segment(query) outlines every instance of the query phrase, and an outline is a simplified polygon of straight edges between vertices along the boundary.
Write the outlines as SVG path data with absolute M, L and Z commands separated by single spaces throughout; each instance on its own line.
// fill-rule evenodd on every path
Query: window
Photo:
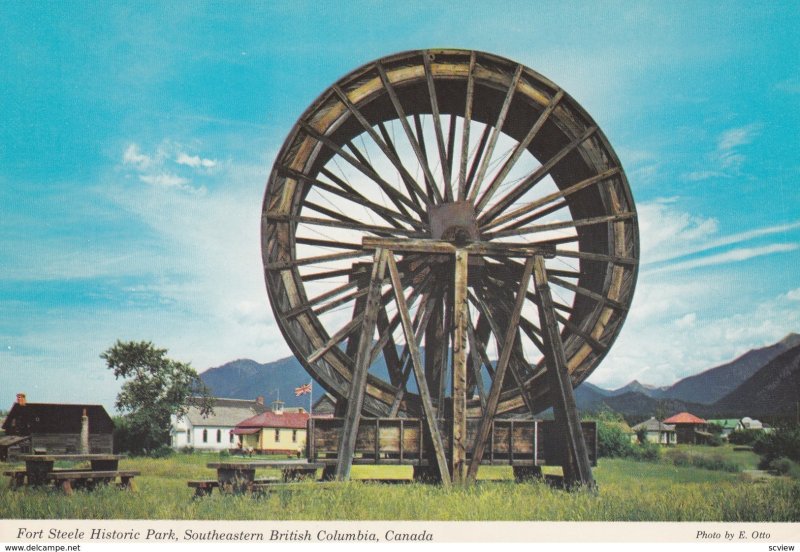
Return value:
M 234 443 L 234 435 L 233 433 L 229 433 L 229 441 L 230 443 Z
M 297 442 L 297 430 L 293 430 L 292 433 L 292 442 L 295 443 Z
M 218 429 L 217 432 L 217 443 L 221 443 L 222 441 L 222 434 L 221 429 Z
M 186 430 L 187 443 L 191 443 L 191 430 L 189 429 Z
M 280 429 L 275 429 L 275 441 L 276 443 L 280 442 Z
M 206 443 L 208 438 L 208 434 L 207 429 L 203 429 L 202 438 L 203 443 Z

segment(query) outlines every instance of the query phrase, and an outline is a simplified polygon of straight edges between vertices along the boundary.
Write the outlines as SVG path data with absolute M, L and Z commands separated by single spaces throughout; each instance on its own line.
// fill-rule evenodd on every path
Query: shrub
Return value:
M 729 443 L 736 445 L 747 445 L 751 446 L 762 437 L 764 432 L 762 430 L 748 429 L 744 429 L 740 430 L 736 430 L 729 434 L 728 439 Z
M 791 470 L 793 466 L 794 462 L 789 459 L 785 457 L 781 457 L 773 460 L 769 463 L 769 469 L 774 472 L 778 474 L 784 475 L 788 474 Z
M 230 456 L 230 452 L 227 450 L 222 450 L 219 452 L 219 456 L 220 460 L 224 460 L 229 458 Z
M 794 462 L 800 462 L 800 426 L 781 428 L 771 433 L 765 433 L 754 443 L 753 450 L 762 457 L 759 466 L 763 469 L 769 469 L 770 463 L 774 460 L 785 457 Z
M 728 461 L 720 454 L 709 455 L 703 454 L 695 454 L 680 450 L 673 450 L 668 453 L 669 458 L 675 466 L 684 467 L 693 467 L 715 471 L 737 472 L 740 471 L 740 466 L 733 462 Z
M 721 436 L 718 434 L 713 434 L 708 438 L 707 443 L 707 445 L 713 447 L 718 447 L 722 445 L 723 443 Z
M 152 458 L 166 458 L 171 456 L 175 453 L 173 449 L 167 445 L 160 445 L 160 446 L 148 452 L 148 456 Z
M 598 455 L 601 457 L 627 457 L 632 456 L 634 447 L 628 434 L 624 432 L 619 423 L 611 422 L 598 421 L 597 427 L 598 447 Z
M 648 442 L 644 442 L 632 448 L 634 448 L 633 456 L 639 460 L 654 462 L 660 460 L 661 451 L 660 446 L 656 444 Z

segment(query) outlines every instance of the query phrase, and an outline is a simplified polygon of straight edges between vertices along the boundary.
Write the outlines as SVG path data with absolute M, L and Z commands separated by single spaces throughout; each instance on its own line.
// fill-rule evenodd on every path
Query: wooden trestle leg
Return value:
M 534 256 L 533 276 L 539 301 L 538 307 L 541 323 L 547 376 L 552 398 L 556 428 L 564 440 L 566 448 L 563 462 L 564 482 L 567 488 L 582 485 L 591 488 L 595 488 L 589 457 L 582 430 L 567 366 L 566 358 L 558 327 L 543 256 Z
M 363 405 L 373 337 L 377 323 L 378 312 L 380 307 L 381 289 L 384 277 L 388 253 L 385 249 L 377 248 L 375 254 L 372 270 L 356 356 L 354 369 L 351 378 L 344 424 L 338 450 L 335 478 L 340 481 L 349 479 L 355 447 L 361 412 Z

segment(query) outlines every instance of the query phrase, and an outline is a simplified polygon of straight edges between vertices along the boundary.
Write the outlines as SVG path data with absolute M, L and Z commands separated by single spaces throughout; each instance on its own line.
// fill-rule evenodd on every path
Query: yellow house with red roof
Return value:
M 305 451 L 309 413 L 300 408 L 289 411 L 285 410 L 283 401 L 273 401 L 271 410 L 256 415 L 237 424 L 231 434 L 238 436 L 240 448 L 260 454 L 281 454 L 302 455 Z

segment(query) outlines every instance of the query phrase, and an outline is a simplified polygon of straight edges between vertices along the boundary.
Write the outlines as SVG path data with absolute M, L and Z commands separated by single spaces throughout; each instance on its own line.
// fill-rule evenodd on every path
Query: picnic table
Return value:
M 29 486 L 36 485 L 42 485 L 52 482 L 60 486 L 69 495 L 74 487 L 92 487 L 98 483 L 110 483 L 120 477 L 120 486 L 124 488 L 130 488 L 132 479 L 141 472 L 131 470 L 119 471 L 119 455 L 107 454 L 36 454 L 19 456 L 25 463 L 25 470 L 8 471 L 3 474 L 10 476 L 12 480 L 12 487 L 17 488 L 25 485 L 26 481 Z M 56 461 L 85 462 L 90 463 L 90 468 L 68 468 L 62 469 L 54 467 Z
M 216 487 L 222 492 L 239 493 L 276 488 L 282 483 L 289 483 L 308 478 L 314 478 L 317 470 L 324 467 L 324 463 L 288 460 L 259 460 L 261 461 L 238 462 L 221 462 L 209 463 L 206 467 L 217 470 L 217 480 L 196 480 L 188 482 L 189 487 L 195 488 L 196 496 L 202 496 L 208 494 Z M 272 477 L 257 479 L 255 474 L 257 469 L 280 469 L 282 474 L 282 478 Z

